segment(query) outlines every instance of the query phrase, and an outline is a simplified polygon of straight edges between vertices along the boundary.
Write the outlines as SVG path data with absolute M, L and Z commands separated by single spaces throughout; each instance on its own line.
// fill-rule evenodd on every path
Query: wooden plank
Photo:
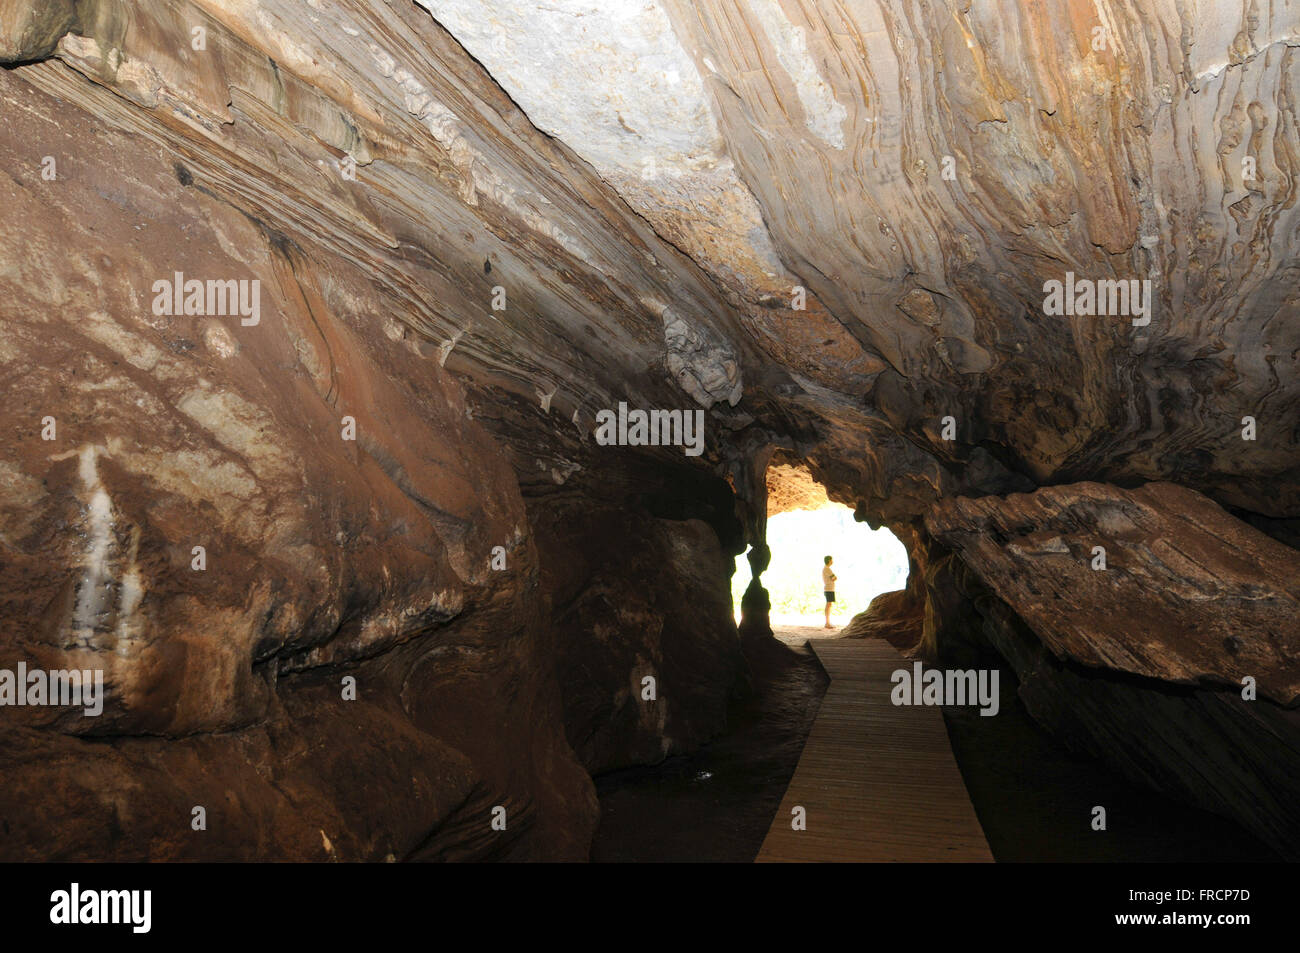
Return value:
M 993 859 L 952 752 L 940 710 L 930 706 L 894 706 L 889 699 L 892 672 L 912 666 L 888 643 L 878 640 L 809 640 L 831 681 L 790 784 L 757 858 L 758 862 L 819 861 L 932 861 L 989 862 Z M 792 810 L 797 804 L 806 810 L 807 830 L 792 830 Z

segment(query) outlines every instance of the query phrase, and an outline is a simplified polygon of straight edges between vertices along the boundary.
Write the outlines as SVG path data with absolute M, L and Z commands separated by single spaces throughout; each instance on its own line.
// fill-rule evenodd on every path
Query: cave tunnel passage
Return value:
M 872 599 L 882 593 L 905 588 L 910 565 L 906 548 L 889 529 L 874 530 L 854 520 L 852 508 L 829 499 L 824 487 L 816 481 L 807 467 L 799 463 L 773 463 L 767 470 L 768 498 L 767 540 L 772 560 L 760 578 L 771 600 L 770 622 L 773 627 L 822 626 L 824 603 L 822 572 L 825 555 L 833 556 L 836 596 L 830 620 L 836 629 L 847 625 L 853 616 L 866 610 Z M 742 596 L 752 577 L 746 552 L 736 557 L 732 585 L 733 608 L 739 623 Z
M 944 705 L 942 733 L 993 859 L 1014 862 L 1278 862 L 1274 848 L 1231 820 L 1133 782 L 1093 754 L 1064 745 L 1035 720 L 1019 698 L 1016 672 L 996 655 L 985 655 L 981 664 L 999 668 L 1002 684 L 999 717 L 984 717 L 976 707 Z M 906 588 L 909 571 L 908 550 L 892 532 L 854 521 L 852 508 L 832 501 L 806 464 L 787 453 L 778 453 L 766 470 L 766 540 L 772 558 L 760 579 L 770 598 L 770 625 L 776 637 L 807 660 L 815 653 L 866 650 L 879 638 L 840 638 L 842 629 L 879 594 Z M 716 745 L 728 758 L 690 759 L 674 767 L 679 775 L 708 768 L 719 781 L 735 786 L 775 772 L 760 758 L 787 753 L 790 783 L 817 715 L 828 702 L 823 692 L 838 677 L 855 696 L 882 692 L 883 677 L 855 681 L 852 662 L 840 657 L 841 672 L 819 685 L 797 668 L 762 686 L 764 716 Z M 645 856 L 668 860 L 671 843 L 647 820 L 645 808 L 636 817 L 602 829 L 601 858 L 621 859 L 616 852 L 640 848 Z M 741 857 L 757 843 L 765 845 L 763 859 L 784 859 L 785 841 L 754 838 L 736 821 L 732 842 L 712 845 L 720 857 Z M 823 632 L 821 573 L 824 555 L 833 555 L 837 599 L 831 619 L 835 631 Z M 752 574 L 745 554 L 736 558 L 731 591 L 736 614 Z M 1095 805 L 1106 804 L 1113 828 L 1124 836 L 1105 838 L 1078 817 L 1090 817 Z M 768 805 L 767 792 L 757 785 L 753 797 L 733 801 L 728 810 L 758 814 Z M 842 749 L 858 700 L 830 713 Z M 868 771 L 890 771 L 888 746 L 876 751 L 869 735 L 857 750 L 874 752 Z M 816 754 L 802 794 L 817 790 Z M 935 817 L 951 831 L 961 828 L 955 816 Z M 924 745 L 908 751 L 908 759 L 926 757 Z M 896 663 L 901 669 L 911 665 L 913 658 L 905 652 Z M 795 712 L 805 715 L 797 727 L 784 722 Z M 848 765 L 836 763 L 836 778 L 847 777 Z M 658 841 L 642 848 L 636 838 L 649 842 L 653 831 Z M 770 830 L 780 835 L 787 827 L 776 823 Z M 783 819 L 785 804 L 770 816 Z

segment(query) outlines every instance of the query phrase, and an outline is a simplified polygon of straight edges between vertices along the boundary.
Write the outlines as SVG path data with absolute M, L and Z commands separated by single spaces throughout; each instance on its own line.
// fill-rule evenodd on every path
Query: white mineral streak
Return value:
M 100 481 L 96 460 L 96 449 L 92 444 L 82 447 L 79 458 L 79 474 L 90 499 L 87 509 L 89 548 L 85 563 L 85 577 L 77 596 L 74 618 L 74 631 L 78 637 L 89 639 L 93 635 L 97 622 L 104 610 L 104 598 L 109 578 L 109 555 L 113 540 L 113 508 L 111 498 Z
M 750 0 L 749 6 L 757 16 L 782 66 L 790 76 L 804 110 L 806 127 L 825 142 L 839 149 L 844 149 L 845 141 L 842 125 L 847 116 L 847 109 L 836 100 L 831 90 L 819 73 L 808 51 L 806 31 L 792 24 L 776 0 Z

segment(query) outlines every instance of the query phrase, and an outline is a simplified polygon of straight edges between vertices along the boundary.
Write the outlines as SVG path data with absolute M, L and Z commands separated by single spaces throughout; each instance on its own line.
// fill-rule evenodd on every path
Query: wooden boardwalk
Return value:
M 989 862 L 993 859 L 953 755 L 941 712 L 937 707 L 892 705 L 890 698 L 892 672 L 913 665 L 886 642 L 875 640 L 809 640 L 831 680 L 794 775 L 757 858 L 758 862 L 811 861 Z M 806 830 L 792 830 L 792 809 L 798 805 L 806 809 Z

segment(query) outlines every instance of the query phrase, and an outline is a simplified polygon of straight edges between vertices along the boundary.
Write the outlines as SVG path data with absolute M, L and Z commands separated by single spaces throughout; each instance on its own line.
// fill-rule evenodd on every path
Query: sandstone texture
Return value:
M 1085 483 L 999 498 L 955 499 L 937 506 L 926 523 L 937 540 L 952 545 L 978 574 L 1039 636 L 1055 656 L 1084 665 L 1187 685 L 1206 684 L 1240 687 L 1245 677 L 1254 680 L 1261 696 L 1291 708 L 1300 700 L 1300 553 L 1239 521 L 1199 493 L 1170 484 L 1155 483 L 1131 491 Z
M 887 641 L 906 655 L 914 655 L 921 641 L 924 618 L 924 602 L 916 599 L 905 590 L 895 590 L 875 597 L 866 610 L 854 616 L 839 633 L 842 638 L 878 638 Z
M 585 859 L 598 815 L 592 775 L 693 750 L 726 728 L 727 703 L 774 652 L 760 577 L 733 621 L 728 579 L 739 552 L 762 575 L 767 514 L 830 498 L 905 540 L 913 569 L 906 593 L 881 596 L 848 634 L 889 639 L 930 661 L 1007 661 L 1028 710 L 1064 742 L 1091 749 L 1140 782 L 1222 813 L 1300 856 L 1295 810 L 1300 580 L 1300 14 L 1293 2 L 1125 0 L 1113 3 L 744 0 L 301 0 L 0 0 L 0 206 L 0 662 L 0 669 L 102 669 L 107 699 L 97 718 L 61 706 L 0 706 L 0 859 Z M 596 415 L 621 405 L 702 415 L 700 454 L 671 439 L 608 445 L 596 439 Z M 1147 313 L 1048 313 L 1047 283 L 1149 281 Z
M 1131 778 L 1232 818 L 1293 858 L 1300 850 L 1300 712 L 1296 707 L 1296 661 L 1300 646 L 1300 553 L 1243 523 L 1197 492 L 1162 482 L 1131 490 L 1088 483 L 1041 489 L 1032 494 L 945 501 L 925 521 L 932 534 L 960 552 L 959 573 L 935 588 L 931 604 L 947 599 L 967 608 L 968 618 L 957 638 L 936 638 L 935 647 L 968 654 L 990 646 L 1014 669 L 1026 708 L 1057 737 L 1104 760 Z
M 815 481 L 807 466 L 779 463 L 769 464 L 766 474 L 767 513 L 769 517 L 786 512 L 818 509 L 830 503 L 825 487 Z

